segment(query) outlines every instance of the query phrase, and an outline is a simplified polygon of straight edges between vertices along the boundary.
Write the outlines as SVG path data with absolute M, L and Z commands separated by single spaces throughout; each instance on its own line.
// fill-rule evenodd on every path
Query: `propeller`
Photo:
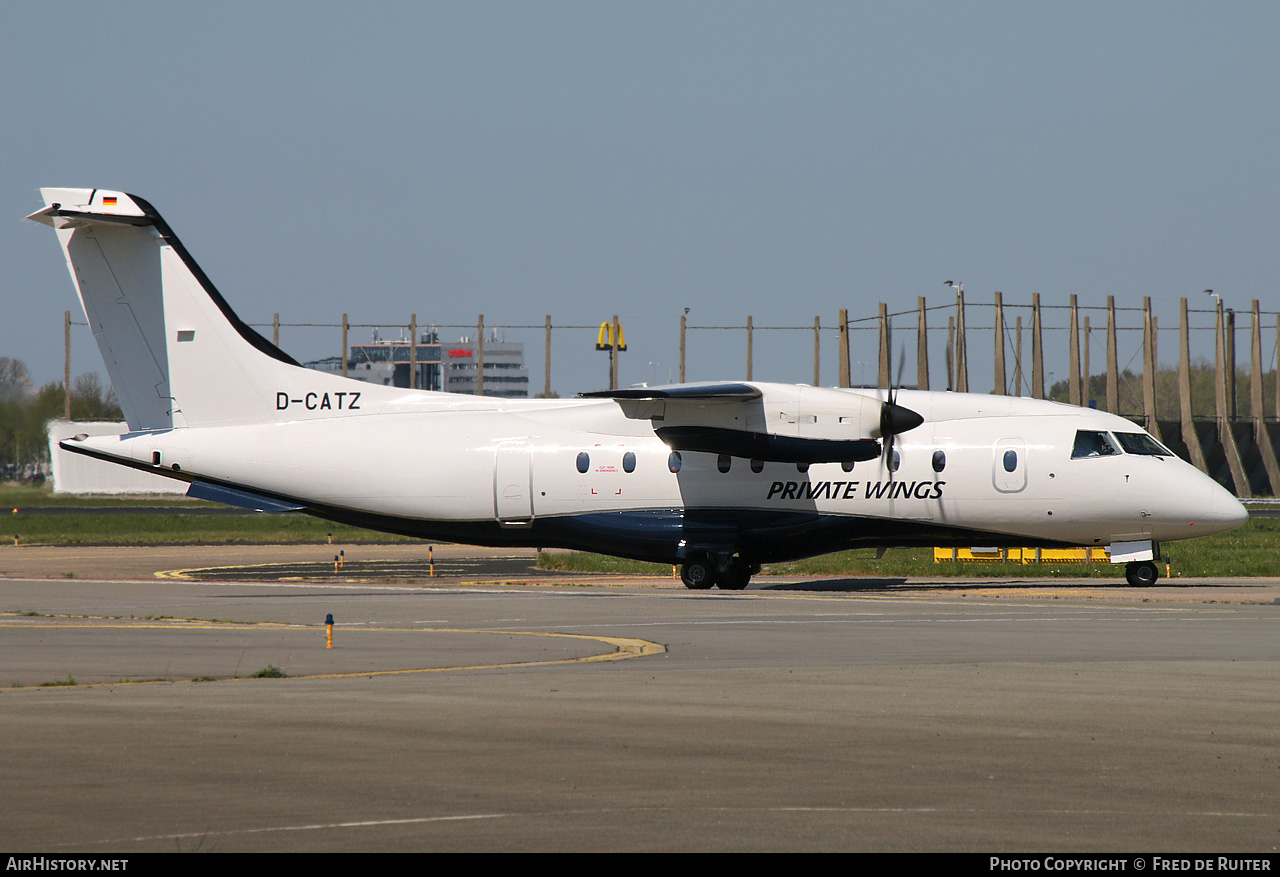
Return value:
M 947 377 L 947 385 L 946 389 L 950 391 L 954 390 L 954 368 L 955 362 L 954 357 L 955 353 L 954 346 L 954 342 L 952 338 L 952 333 L 949 329 L 948 339 L 945 350 Z
M 884 460 L 891 481 L 896 468 L 893 464 L 894 440 L 897 434 L 911 430 L 922 424 L 924 420 L 923 416 L 912 410 L 896 403 L 898 389 L 901 385 L 905 362 L 905 349 L 900 349 L 900 354 L 896 379 L 892 381 L 888 389 L 888 401 L 882 404 L 880 420 L 880 432 L 885 441 Z

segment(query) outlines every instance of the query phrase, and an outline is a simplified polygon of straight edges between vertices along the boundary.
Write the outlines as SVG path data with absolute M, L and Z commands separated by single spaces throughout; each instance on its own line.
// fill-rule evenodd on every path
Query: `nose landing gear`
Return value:
M 1128 583 L 1134 587 L 1149 587 L 1155 585 L 1159 577 L 1159 572 L 1155 563 L 1151 561 L 1137 561 L 1127 563 L 1125 573 Z

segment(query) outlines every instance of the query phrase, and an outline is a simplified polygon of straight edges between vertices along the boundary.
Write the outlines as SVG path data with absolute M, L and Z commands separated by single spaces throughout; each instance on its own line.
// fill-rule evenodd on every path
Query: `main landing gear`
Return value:
M 741 590 L 746 588 L 752 576 L 760 571 L 760 565 L 748 562 L 739 557 L 724 557 L 716 558 L 704 555 L 699 555 L 686 560 L 681 569 L 681 578 L 687 588 L 697 590 L 707 590 L 717 586 L 722 590 Z
M 1153 561 L 1135 561 L 1127 563 L 1125 573 L 1128 583 L 1134 587 L 1149 587 L 1155 585 L 1159 578 L 1158 568 Z

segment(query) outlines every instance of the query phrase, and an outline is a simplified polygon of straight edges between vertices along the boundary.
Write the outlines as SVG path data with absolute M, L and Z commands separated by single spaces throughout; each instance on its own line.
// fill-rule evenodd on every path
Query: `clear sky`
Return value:
M 621 383 L 664 379 L 677 368 L 678 316 L 688 306 L 692 324 L 833 324 L 840 308 L 871 317 L 882 299 L 892 310 L 951 301 L 943 280 L 963 280 L 970 300 L 1027 303 L 1035 291 L 1048 303 L 1155 300 L 1164 327 L 1176 324 L 1176 301 L 1211 286 L 1242 311 L 1253 297 L 1278 310 L 1280 4 L 1269 2 L 783 2 L 44 3 L 4 1 L 0 45 L 0 207 L 9 218 L 0 239 L 0 354 L 25 359 L 38 383 L 62 378 L 62 311 L 78 306 L 51 230 L 19 219 L 39 207 L 38 186 L 114 187 L 147 198 L 161 211 L 234 308 L 248 321 L 359 322 L 475 323 L 596 323 L 619 313 L 632 349 L 621 358 Z M 755 379 L 812 380 L 811 334 L 757 333 Z M 688 379 L 743 378 L 746 343 L 738 332 L 691 332 Z M 553 385 L 562 395 L 603 385 L 607 363 L 585 331 L 556 342 Z M 338 353 L 336 330 L 288 329 L 281 344 L 299 360 Z M 989 389 L 988 333 L 970 341 L 975 389 Z M 541 330 L 506 334 L 526 343 L 533 389 L 541 389 Z M 73 371 L 103 370 L 86 328 L 77 330 Z M 874 381 L 874 335 L 857 336 L 852 361 Z M 835 337 L 824 337 L 823 384 L 835 383 Z

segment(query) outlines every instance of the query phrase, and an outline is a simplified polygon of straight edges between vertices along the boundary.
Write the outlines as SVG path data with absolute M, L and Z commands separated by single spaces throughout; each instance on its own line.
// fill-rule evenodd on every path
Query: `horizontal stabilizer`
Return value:
M 125 193 L 101 190 L 47 188 L 42 190 L 47 206 L 43 209 L 29 215 L 27 219 L 58 228 L 81 228 L 93 224 L 140 226 L 153 225 L 158 217 L 143 207 L 145 203 Z

